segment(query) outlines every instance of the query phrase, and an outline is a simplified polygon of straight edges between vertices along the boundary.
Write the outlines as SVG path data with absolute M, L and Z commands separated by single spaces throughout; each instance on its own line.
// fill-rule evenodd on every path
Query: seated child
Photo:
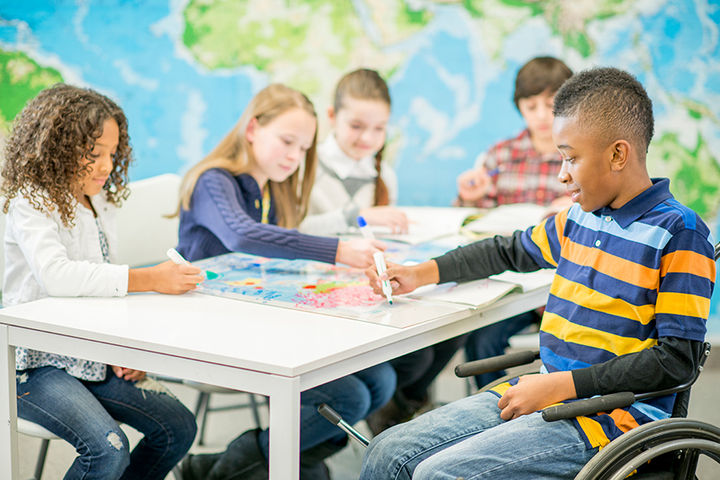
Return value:
M 517 136 L 498 143 L 478 157 L 475 168 L 461 174 L 458 178 L 458 205 L 488 208 L 511 203 L 534 203 L 549 207 L 549 213 L 571 205 L 564 186 L 557 179 L 562 160 L 552 138 L 552 109 L 554 96 L 562 83 L 572 75 L 572 71 L 560 60 L 552 57 L 536 57 L 524 64 L 518 72 L 515 81 L 514 102 L 527 127 Z M 470 333 L 466 339 L 465 348 L 466 360 L 471 361 L 503 354 L 512 336 L 529 326 L 539 323 L 542 309 L 529 311 Z M 475 377 L 476 387 L 481 387 L 505 375 L 503 371 L 485 373 Z
M 715 276 L 713 249 L 708 228 L 694 212 L 673 199 L 667 179 L 650 179 L 644 162 L 653 131 L 652 104 L 641 84 L 631 75 L 613 68 L 598 68 L 579 73 L 562 85 L 554 100 L 553 138 L 564 159 L 559 178 L 576 204 L 521 233 L 479 241 L 413 267 L 391 265 L 387 272 L 395 294 L 402 294 L 428 283 L 472 280 L 507 270 L 528 271 L 557 266 L 540 333 L 543 374 L 518 377 L 491 390 L 452 403 L 388 430 L 372 440 L 365 456 L 360 479 L 512 478 L 516 479 L 573 478 L 586 462 L 608 442 L 636 426 L 671 416 L 675 395 L 646 400 L 624 409 L 546 423 L 538 411 L 552 404 L 621 391 L 648 392 L 681 384 L 693 375 L 701 349 Z M 376 291 L 381 291 L 377 275 L 370 269 L 366 270 Z
M 190 261 L 236 251 L 272 257 L 346 263 L 351 266 L 366 267 L 373 264 L 372 254 L 382 243 L 363 239 L 343 241 L 337 239 L 303 234 L 294 229 L 304 217 L 315 171 L 317 120 L 313 105 L 302 93 L 280 84 L 273 84 L 257 93 L 233 129 L 208 156 L 188 172 L 182 183 L 178 250 Z M 348 437 L 319 415 L 316 407 L 326 402 L 354 424 L 388 401 L 395 388 L 395 373 L 388 364 L 381 364 L 303 392 L 301 396 L 301 473 L 304 478 L 330 478 L 323 459 L 343 448 Z M 208 480 L 268 478 L 269 431 L 249 430 L 231 442 L 225 451 L 219 454 L 191 456 L 183 465 L 183 480 L 203 479 Z
M 121 200 L 126 197 L 127 170 L 131 159 L 126 116 L 112 100 L 94 91 L 60 84 L 41 92 L 25 106 L 16 119 L 6 147 L 0 193 L 4 198 L 3 211 L 7 213 L 5 240 L 4 306 L 11 306 L 49 296 L 125 296 L 128 292 L 151 291 L 180 294 L 193 289 L 203 279 L 198 268 L 168 261 L 153 267 L 133 269 L 111 263 L 116 253 L 115 214 Z M 162 480 L 191 447 L 196 431 L 195 417 L 173 396 L 141 371 L 24 348 L 16 348 L 18 416 L 40 425 L 73 445 L 78 454 L 63 478 L 144 479 Z M 123 422 L 145 435 L 131 452 L 128 440 L 116 422 Z
M 309 204 L 308 214 L 300 226 L 301 231 L 314 234 L 329 234 L 344 233 L 351 227 L 357 226 L 357 217 L 362 216 L 369 225 L 385 226 L 395 233 L 407 233 L 408 219 L 402 211 L 392 206 L 397 201 L 397 179 L 393 170 L 382 162 L 391 102 L 388 86 L 375 70 L 359 69 L 342 76 L 336 88 L 333 106 L 329 107 L 328 114 L 332 130 L 318 149 L 318 169 Z

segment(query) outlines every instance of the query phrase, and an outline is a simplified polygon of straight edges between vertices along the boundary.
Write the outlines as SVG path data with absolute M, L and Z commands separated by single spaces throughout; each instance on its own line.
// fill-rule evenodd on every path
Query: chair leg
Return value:
M 200 392 L 198 398 L 196 407 L 195 412 L 196 421 L 198 422 L 198 445 L 204 445 L 204 438 L 206 427 L 210 395 L 210 393 Z
M 42 439 L 37 459 L 36 464 L 34 475 L 34 480 L 41 480 L 42 475 L 49 445 L 50 441 L 49 439 Z
M 258 403 L 256 399 L 255 394 L 251 393 L 248 393 L 251 406 L 252 410 L 253 417 L 257 428 L 262 428 L 261 421 L 259 413 L 259 408 Z
M 171 471 L 175 480 L 183 480 L 182 472 L 181 471 L 180 464 L 179 464 L 174 467 Z

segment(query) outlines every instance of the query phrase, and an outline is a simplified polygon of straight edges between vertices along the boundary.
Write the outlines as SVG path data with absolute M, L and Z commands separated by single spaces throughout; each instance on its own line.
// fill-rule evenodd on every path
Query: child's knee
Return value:
M 119 478 L 128 466 L 130 462 L 129 443 L 123 432 L 118 429 L 108 431 L 98 445 L 99 450 L 94 449 L 90 454 L 89 465 L 93 468 L 100 467 L 106 474 L 106 478 Z

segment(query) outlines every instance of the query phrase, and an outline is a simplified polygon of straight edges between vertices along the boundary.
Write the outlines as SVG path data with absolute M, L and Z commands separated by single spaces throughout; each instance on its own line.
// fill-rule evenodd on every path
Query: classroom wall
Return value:
M 310 95 L 321 119 L 321 137 L 326 131 L 325 113 L 336 81 L 343 72 L 361 66 L 378 69 L 389 81 L 393 102 L 389 144 L 386 156 L 398 172 L 402 205 L 449 205 L 455 195 L 455 177 L 473 164 L 475 157 L 495 142 L 517 133 L 523 124 L 512 103 L 513 80 L 518 67 L 535 55 L 556 55 L 576 70 L 597 65 L 613 65 L 633 72 L 646 86 L 655 104 L 656 132 L 648 164 L 653 175 L 671 177 L 674 195 L 704 216 L 720 239 L 718 209 L 720 202 L 720 53 L 718 29 L 720 10 L 714 0 L 575 1 L 471 0 L 460 2 L 411 0 L 174 0 L 150 2 L 44 0 L 0 4 L 0 143 L 23 104 L 45 86 L 61 81 L 93 87 L 115 98 L 127 112 L 136 160 L 130 173 L 133 180 L 168 172 L 182 173 L 210 150 L 230 129 L 255 91 L 273 81 L 286 82 Z M 720 316 L 716 292 L 710 329 L 720 335 Z

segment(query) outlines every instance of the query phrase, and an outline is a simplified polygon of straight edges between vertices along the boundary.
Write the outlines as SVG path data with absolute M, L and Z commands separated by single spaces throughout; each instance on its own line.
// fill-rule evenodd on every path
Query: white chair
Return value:
M 17 428 L 19 433 L 29 436 L 41 439 L 41 442 L 39 451 L 32 480 L 41 480 L 43 469 L 49 446 L 50 440 L 59 439 L 56 435 L 37 424 L 24 419 L 18 418 L 17 421 Z
M 134 182 L 129 185 L 131 193 L 118 212 L 117 224 L 118 228 L 118 263 L 127 264 L 133 267 L 156 264 L 167 260 L 166 251 L 178 244 L 178 217 L 168 218 L 178 209 L 180 177 L 174 174 L 165 174 Z M 257 427 L 261 427 L 257 398 L 252 394 L 196 382 L 182 381 L 178 379 L 154 375 L 159 380 L 172 383 L 182 383 L 198 390 L 198 399 L 196 404 L 195 413 L 199 431 L 198 444 L 203 445 L 208 413 L 250 407 Z M 214 408 L 210 403 L 210 396 L 217 393 L 244 393 L 249 396 L 248 402 Z
M 118 241 L 117 250 L 117 263 L 129 265 L 135 267 L 159 263 L 167 260 L 166 250 L 177 245 L 179 217 L 168 218 L 177 210 L 181 178 L 175 174 L 164 174 L 129 183 L 130 197 L 122 203 L 122 208 L 118 211 L 117 220 Z

